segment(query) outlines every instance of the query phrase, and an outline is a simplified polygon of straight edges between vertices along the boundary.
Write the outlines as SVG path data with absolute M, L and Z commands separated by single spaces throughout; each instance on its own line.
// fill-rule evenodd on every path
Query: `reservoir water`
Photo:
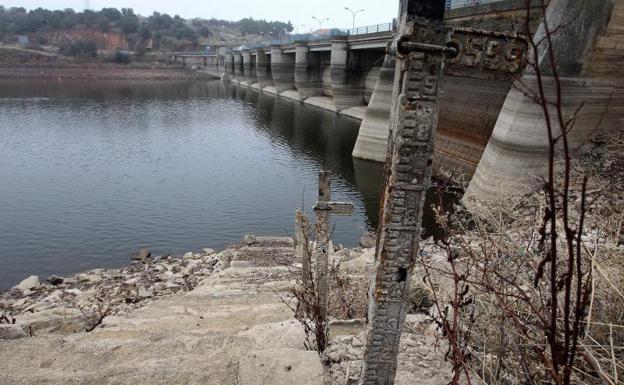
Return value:
M 243 88 L 225 85 L 219 81 L 150 82 L 0 81 L 0 289 L 6 289 L 32 273 L 44 278 L 52 274 L 65 275 L 88 269 L 120 266 L 128 263 L 130 255 L 140 248 L 149 247 L 155 255 L 182 253 L 207 247 L 218 249 L 240 241 L 245 233 L 282 236 L 292 234 L 294 210 L 301 206 L 311 215 L 317 192 L 316 182 L 319 169 L 333 171 L 333 199 L 354 202 L 355 210 L 353 217 L 333 218 L 335 243 L 354 247 L 362 234 L 376 228 L 383 165 L 351 158 L 351 153 L 357 137 L 359 122 L 333 113 Z

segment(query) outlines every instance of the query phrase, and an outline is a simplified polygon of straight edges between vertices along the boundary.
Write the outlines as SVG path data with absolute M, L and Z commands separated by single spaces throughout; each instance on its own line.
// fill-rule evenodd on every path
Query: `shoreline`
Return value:
M 76 80 L 190 80 L 207 79 L 211 77 L 183 67 L 166 65 L 150 65 L 102 63 L 69 63 L 62 65 L 56 64 L 0 64 L 0 79 L 39 80 L 59 79 Z
M 49 334 L 70 334 L 92 330 L 98 326 L 105 317 L 125 315 L 158 299 L 178 293 L 191 291 L 214 272 L 220 270 L 239 244 L 231 246 L 220 252 L 205 247 L 201 252 L 188 252 L 180 256 L 163 255 L 152 258 L 148 250 L 142 250 L 127 264 L 118 268 L 99 268 L 87 270 L 65 277 L 53 275 L 45 279 L 32 275 L 11 288 L 0 292 L 0 340 L 9 340 Z
M 91 269 L 65 277 L 53 275 L 44 279 L 34 275 L 29 276 L 8 290 L 0 291 L 0 340 L 14 340 L 36 336 L 56 334 L 66 335 L 91 331 L 99 327 L 105 318 L 125 316 L 159 299 L 169 297 L 175 294 L 191 292 L 211 276 L 231 267 L 245 264 L 236 260 L 240 253 L 247 253 L 251 250 L 263 250 L 262 256 L 258 254 L 260 266 L 269 262 L 288 267 L 294 248 L 294 240 L 290 237 L 265 237 L 248 234 L 238 243 L 217 252 L 213 249 L 205 248 L 198 252 L 191 251 L 179 256 L 168 255 L 152 257 L 148 249 L 139 250 L 128 264 L 120 267 L 107 269 L 101 268 Z M 359 253 L 373 246 L 374 240 L 363 235 L 359 246 L 352 248 L 336 247 L 332 255 Z M 267 259 L 266 252 L 272 256 Z

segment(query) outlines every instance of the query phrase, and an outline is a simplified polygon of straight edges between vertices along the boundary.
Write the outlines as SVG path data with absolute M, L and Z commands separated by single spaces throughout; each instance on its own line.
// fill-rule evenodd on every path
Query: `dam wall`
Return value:
M 537 6 L 542 0 L 535 0 L 531 3 L 529 23 L 524 22 L 527 14 L 526 0 L 506 0 L 498 2 L 451 10 L 446 15 L 447 24 L 454 26 L 454 42 L 459 48 L 459 56 L 447 61 L 436 139 L 436 166 L 461 170 L 468 178 L 475 174 L 469 190 L 480 196 L 492 195 L 491 186 L 514 186 L 510 181 L 522 180 L 527 185 L 528 175 L 539 174 L 539 165 L 543 164 L 544 145 L 539 110 L 519 92 L 512 87 L 514 77 L 492 75 L 508 68 L 507 75 L 522 62 L 527 47 L 519 47 L 512 39 L 502 40 L 491 34 L 479 35 L 479 28 L 520 36 L 528 30 L 539 30 L 542 11 Z M 322 40 L 275 43 L 270 47 L 255 47 L 246 52 L 231 51 L 224 47 L 206 60 L 187 55 L 181 56 L 186 66 L 196 66 L 200 71 L 272 94 L 298 101 L 362 120 L 353 157 L 382 163 L 386 158 L 389 116 L 395 68 L 392 56 L 386 54 L 386 49 L 393 36 L 392 29 L 374 31 L 363 35 L 335 36 Z M 623 0 L 597 0 L 596 6 L 582 17 L 571 22 L 576 27 L 558 42 L 575 59 L 565 65 L 569 69 L 563 83 L 570 108 L 585 101 L 586 115 L 580 116 L 578 121 L 586 125 L 600 113 L 605 127 L 616 127 L 621 123 L 623 63 Z M 582 0 L 551 0 L 547 10 L 555 22 L 565 15 L 552 9 L 562 9 L 564 2 Z M 527 85 L 535 84 L 529 72 L 522 79 Z M 606 114 L 604 105 L 610 105 Z

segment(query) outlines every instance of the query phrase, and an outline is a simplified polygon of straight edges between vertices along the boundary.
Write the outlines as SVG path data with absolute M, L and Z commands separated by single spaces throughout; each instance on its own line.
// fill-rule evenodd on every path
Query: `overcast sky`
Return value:
M 291 21 L 296 26 L 304 24 L 307 26 L 301 28 L 301 32 L 309 30 L 311 27 L 318 28 L 318 22 L 313 20 L 312 16 L 323 18 L 329 17 L 330 21 L 324 23 L 322 27 L 351 27 L 353 17 L 343 8 L 347 6 L 354 10 L 366 9 L 357 15 L 356 26 L 362 26 L 378 24 L 391 21 L 398 13 L 398 0 L 310 0 L 306 1 L 294 0 L 138 0 L 0 0 L 0 4 L 9 7 L 24 7 L 28 9 L 40 7 L 51 9 L 72 8 L 76 10 L 83 10 L 88 3 L 91 9 L 99 9 L 105 7 L 126 7 L 133 8 L 135 12 L 145 16 L 149 15 L 156 11 L 173 15 L 178 14 L 185 18 L 199 17 L 204 18 L 217 18 L 229 20 L 237 20 L 247 17 L 270 20 Z

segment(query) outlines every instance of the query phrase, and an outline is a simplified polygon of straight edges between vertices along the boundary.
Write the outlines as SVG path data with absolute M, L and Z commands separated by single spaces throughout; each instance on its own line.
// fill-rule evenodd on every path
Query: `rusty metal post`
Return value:
M 359 385 L 392 385 L 395 379 L 399 344 L 406 312 L 406 303 L 411 272 L 413 268 L 421 234 L 422 213 L 432 174 L 433 142 L 436 130 L 438 114 L 437 102 L 442 75 L 445 52 L 451 50 L 445 47 L 450 31 L 443 26 L 445 0 L 401 0 L 400 25 L 392 49 L 397 56 L 397 61 L 390 126 L 389 149 L 385 169 L 385 179 L 375 259 L 375 275 L 370 290 L 369 319 L 367 330 L 366 346 Z

